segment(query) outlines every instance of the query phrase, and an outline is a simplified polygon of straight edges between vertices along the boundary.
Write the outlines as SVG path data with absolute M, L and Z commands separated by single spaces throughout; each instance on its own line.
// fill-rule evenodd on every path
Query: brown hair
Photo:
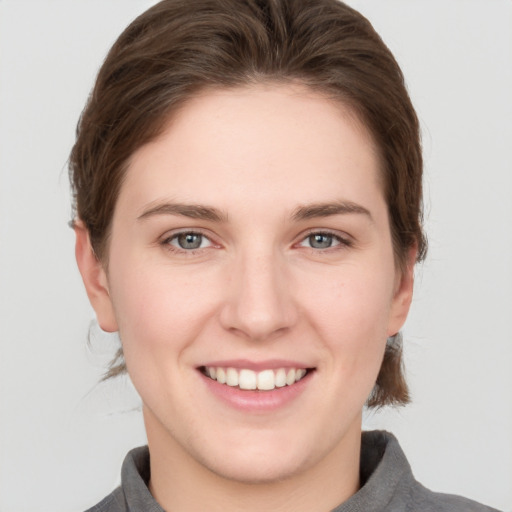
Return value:
M 96 256 L 106 264 L 108 257 L 108 242 L 112 216 L 129 158 L 136 150 L 159 135 L 171 113 L 200 91 L 210 88 L 227 88 L 265 82 L 298 82 L 339 101 L 353 110 L 372 135 L 381 156 L 384 194 L 388 205 L 395 258 L 398 267 L 403 270 L 409 248 L 418 247 L 418 261 L 425 256 L 426 244 L 422 229 L 422 160 L 418 120 L 409 98 L 401 71 L 393 56 L 371 25 L 361 14 L 336 0 L 164 0 L 151 8 L 131 23 L 114 44 L 100 70 L 94 87 L 78 124 L 76 142 L 71 153 L 69 166 L 76 215 L 87 227 Z M 388 343 L 378 379 L 367 405 L 402 404 L 408 402 L 408 393 L 402 369 L 401 342 L 396 338 Z M 106 375 L 111 377 L 125 370 L 121 348 Z

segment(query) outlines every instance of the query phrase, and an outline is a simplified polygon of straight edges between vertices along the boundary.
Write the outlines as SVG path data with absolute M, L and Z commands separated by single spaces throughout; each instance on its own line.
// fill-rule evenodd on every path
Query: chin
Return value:
M 307 466 L 302 462 L 294 460 L 285 460 L 281 457 L 276 457 L 275 455 L 263 454 L 260 456 L 243 456 L 231 454 L 228 461 L 227 457 L 222 461 L 217 460 L 210 463 L 204 461 L 205 466 L 214 474 L 224 479 L 243 484 L 254 485 L 270 484 L 291 478 L 301 472 L 307 470 Z
M 296 435 L 288 429 L 278 431 L 270 429 L 266 429 L 258 431 L 253 428 L 248 430 L 226 432 L 225 436 L 216 436 L 216 443 L 210 442 L 208 451 L 204 449 L 207 443 L 202 444 L 202 453 L 189 454 L 215 475 L 228 480 L 246 484 L 268 484 L 289 479 L 301 473 L 306 472 L 323 458 L 330 451 L 331 443 L 324 444 L 308 439 L 308 435 Z

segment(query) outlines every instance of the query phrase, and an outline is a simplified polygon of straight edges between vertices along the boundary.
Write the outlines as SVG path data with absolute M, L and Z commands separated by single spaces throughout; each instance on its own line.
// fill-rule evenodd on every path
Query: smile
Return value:
M 221 384 L 245 390 L 255 390 L 268 391 L 292 385 L 304 378 L 308 371 L 306 368 L 288 368 L 266 369 L 258 372 L 250 369 L 238 369 L 231 367 L 219 367 L 207 366 L 202 368 L 202 372 L 207 376 Z

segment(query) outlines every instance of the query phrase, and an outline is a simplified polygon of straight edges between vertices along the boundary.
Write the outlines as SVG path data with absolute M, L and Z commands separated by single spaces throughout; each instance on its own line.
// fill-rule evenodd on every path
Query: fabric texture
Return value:
M 382 431 L 372 431 L 362 433 L 361 464 L 360 468 L 361 482 L 361 489 L 348 500 L 335 508 L 332 512 L 498 512 L 497 510 L 458 496 L 431 492 L 415 480 L 407 460 L 396 439 L 392 434 Z M 150 476 L 148 447 L 137 448 L 129 452 L 124 461 L 122 468 L 122 485 L 94 507 L 85 512 L 165 512 L 150 494 L 147 485 Z

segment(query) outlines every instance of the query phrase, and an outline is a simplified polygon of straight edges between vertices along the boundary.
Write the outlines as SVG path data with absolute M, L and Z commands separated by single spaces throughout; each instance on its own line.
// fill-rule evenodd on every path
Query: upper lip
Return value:
M 233 359 L 229 360 L 219 360 L 211 361 L 199 366 L 202 367 L 215 367 L 243 369 L 249 369 L 255 371 L 260 371 L 268 369 L 291 368 L 313 368 L 312 365 L 302 362 L 285 359 L 273 359 L 258 361 L 253 361 L 245 359 Z

